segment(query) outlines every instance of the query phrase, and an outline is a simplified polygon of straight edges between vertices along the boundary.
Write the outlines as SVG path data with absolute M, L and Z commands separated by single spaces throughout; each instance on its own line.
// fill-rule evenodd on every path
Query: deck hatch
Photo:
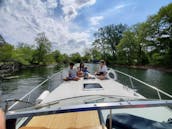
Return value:
M 82 86 L 85 86 L 83 87 L 85 90 L 98 89 L 103 89 L 103 87 L 98 83 L 86 83 Z

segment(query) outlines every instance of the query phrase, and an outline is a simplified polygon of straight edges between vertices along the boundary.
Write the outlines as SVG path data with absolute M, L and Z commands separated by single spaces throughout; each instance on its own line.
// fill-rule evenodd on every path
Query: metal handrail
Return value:
M 58 99 L 54 101 L 52 101 L 45 103 L 36 105 L 34 108 L 37 108 L 35 109 L 46 107 L 57 104 L 61 101 L 72 99 L 84 97 L 91 97 L 89 96 L 95 97 L 93 96 L 107 97 L 111 98 L 122 99 L 126 97 L 126 96 L 112 95 L 106 95 L 100 94 L 97 94 L 93 95 L 86 95 L 78 96 L 67 98 L 62 99 Z M 134 97 L 127 97 L 126 101 L 134 99 L 137 99 Z
M 19 102 L 31 105 L 33 106 L 35 104 L 28 101 L 24 101 L 19 99 L 7 99 L 9 100 L 5 100 L 5 107 L 4 111 L 6 112 L 10 109 L 8 107 L 9 105 L 8 106 L 9 102 Z
M 29 117 L 45 115 L 56 114 L 64 113 L 75 112 L 87 111 L 96 110 L 101 110 L 114 109 L 131 108 L 137 108 L 150 107 L 167 106 L 172 106 L 172 100 L 158 100 L 148 101 L 144 100 L 146 101 L 128 101 L 122 102 L 104 103 L 100 103 L 86 104 L 71 106 L 62 107 L 38 110 L 34 110 L 30 111 L 20 112 L 10 111 L 6 114 L 6 118 L 7 120 L 12 119 L 17 119 L 23 117 Z
M 148 87 L 153 89 L 156 90 L 159 98 L 161 101 L 161 97 L 159 93 L 163 93 L 161 94 L 168 96 L 166 97 L 172 98 L 172 95 L 169 94 L 164 91 L 159 89 L 154 86 L 151 85 L 136 78 L 130 75 L 125 73 L 118 70 L 111 69 L 114 70 L 116 72 L 124 75 L 137 81 L 143 84 Z
M 19 103 L 19 101 L 21 101 L 28 96 L 31 95 L 32 91 L 33 92 L 47 82 L 58 74 L 60 74 L 58 73 L 63 71 L 62 70 L 58 72 L 54 74 L 50 77 L 49 77 L 45 80 L 39 84 L 35 87 L 29 92 L 21 98 L 20 98 L 18 102 L 16 102 L 7 109 L 10 110 L 15 106 L 17 106 L 15 105 Z
M 124 75 L 128 77 L 129 77 L 130 81 L 131 84 L 132 82 L 132 87 L 133 89 L 133 84 L 132 79 L 133 79 L 151 88 L 157 91 L 158 96 L 161 101 L 161 98 L 160 93 L 161 93 L 171 98 L 172 98 L 172 95 L 169 94 L 157 88 L 142 81 L 130 75 L 117 70 L 111 69 L 114 71 Z M 50 77 L 49 77 L 38 85 L 25 95 L 21 98 L 18 100 L 22 100 L 21 101 L 28 96 L 30 96 L 32 93 L 33 92 L 40 87 L 45 83 L 54 77 L 58 74 L 60 74 L 58 73 L 63 71 L 61 69 L 59 72 L 54 74 Z M 17 106 L 15 105 L 19 103 L 17 102 L 16 102 L 11 106 L 10 106 L 8 110 L 10 110 L 15 106 Z

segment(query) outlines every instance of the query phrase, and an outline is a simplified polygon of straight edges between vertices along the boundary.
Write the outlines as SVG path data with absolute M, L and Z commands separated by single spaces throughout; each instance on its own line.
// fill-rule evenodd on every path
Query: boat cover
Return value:
M 119 129 L 172 129 L 172 124 L 167 123 L 163 122 L 159 122 L 148 119 L 141 117 L 128 114 L 122 113 L 118 113 L 120 114 L 112 114 L 112 128 Z M 109 129 L 110 126 L 109 122 L 110 116 L 109 114 L 106 121 L 106 125 L 108 129 Z

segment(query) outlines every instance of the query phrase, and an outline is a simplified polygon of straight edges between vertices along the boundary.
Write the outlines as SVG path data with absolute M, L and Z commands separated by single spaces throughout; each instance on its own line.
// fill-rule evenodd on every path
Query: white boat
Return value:
M 57 74 L 49 78 L 36 87 L 31 91 L 19 100 L 15 100 L 17 102 L 9 108 L 6 114 L 7 124 L 7 129 L 74 129 L 117 129 L 172 129 L 172 120 L 171 122 L 172 115 L 172 111 L 170 107 L 172 104 L 171 95 L 159 89 L 120 71 L 110 69 L 108 73 L 108 78 L 104 80 L 97 79 L 94 75 L 90 75 L 91 77 L 90 79 L 86 79 L 82 78 L 78 81 L 66 81 L 61 84 L 56 88 L 50 92 L 46 90 L 36 99 L 34 103 L 29 103 L 32 96 L 36 91 L 39 88 L 45 83 L 50 80 L 52 81 L 56 76 Z M 148 99 L 146 96 L 139 93 L 138 92 L 135 86 L 139 84 L 139 83 L 145 86 L 151 90 L 157 94 L 158 98 L 156 99 Z M 119 82 L 119 77 L 122 75 L 128 77 L 130 84 L 127 86 Z M 7 103 L 8 103 L 14 100 L 8 100 Z M 163 99 L 164 96 L 169 99 Z M 18 108 L 24 106 L 25 104 L 25 108 Z M 51 82 L 54 86 L 55 82 Z M 21 105 L 22 102 L 24 105 Z

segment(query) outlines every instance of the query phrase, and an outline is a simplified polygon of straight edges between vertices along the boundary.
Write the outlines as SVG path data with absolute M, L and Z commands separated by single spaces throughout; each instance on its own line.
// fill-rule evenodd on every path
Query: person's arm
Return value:
M 106 64 L 103 68 L 104 74 L 102 75 L 106 76 L 108 71 Z
M 72 76 L 71 75 L 71 69 L 69 69 L 68 73 L 68 77 Z
M 100 67 L 98 67 L 95 73 L 96 76 L 100 71 Z
M 0 109 L 0 129 L 5 129 L 5 116 L 4 112 Z
M 74 67 L 74 76 L 77 77 L 78 76 L 77 72 L 77 68 Z

